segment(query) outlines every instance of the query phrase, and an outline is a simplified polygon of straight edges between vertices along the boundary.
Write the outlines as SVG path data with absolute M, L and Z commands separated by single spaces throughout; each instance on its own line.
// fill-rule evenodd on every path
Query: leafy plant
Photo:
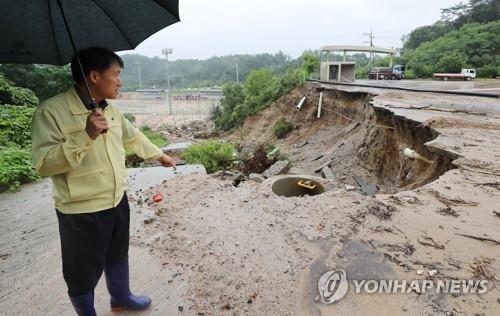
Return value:
M 203 142 L 191 145 L 183 154 L 182 157 L 190 164 L 201 164 L 204 166 L 208 173 L 210 173 L 227 168 L 233 163 L 235 152 L 234 147 L 228 143 L 221 143 L 214 140 L 208 140 Z
M 160 133 L 152 131 L 149 127 L 149 126 L 146 125 L 141 128 L 141 132 L 154 144 L 159 148 L 164 147 L 167 143 L 168 145 L 168 140 Z
M 242 123 L 247 116 L 252 115 L 265 108 L 280 97 L 295 88 L 304 84 L 306 79 L 306 73 L 304 69 L 299 69 L 289 70 L 286 76 L 279 77 L 273 75 L 271 71 L 267 69 L 260 69 L 252 71 L 248 76 L 243 85 L 239 84 L 228 84 L 223 87 L 224 97 L 221 101 L 223 108 L 212 113 L 215 123 L 216 128 L 224 130 L 229 130 L 242 124 Z
M 308 77 L 312 75 L 310 74 L 316 73 L 318 72 L 319 66 L 320 65 L 319 58 L 318 56 L 312 53 L 307 52 L 303 54 L 303 61 L 302 68 L 306 73 L 307 78 Z
M 500 50 L 500 37 L 496 34 L 500 34 L 500 20 L 496 20 L 485 24 L 471 23 L 464 24 L 461 28 L 451 31 L 440 37 L 432 41 L 423 43 L 416 49 L 405 52 L 405 56 L 408 60 L 408 67 L 413 69 L 415 75 L 420 78 L 431 77 L 434 72 L 449 71 L 460 71 L 462 67 L 480 68 L 487 66 L 500 67 L 500 59 L 497 54 Z M 487 76 L 491 73 L 481 73 L 480 76 Z
M 39 179 L 31 160 L 31 152 L 29 149 L 25 149 L 14 147 L 0 147 L 0 191 L 8 189 L 14 190 L 21 185 L 21 184 Z
M 0 67 L 0 73 L 3 73 L 5 77 L 16 86 L 26 88 L 34 92 L 34 93 L 38 99 L 43 100 L 63 92 L 72 86 L 73 82 L 69 65 L 61 66 L 29 64 L 2 64 Z
M 5 105 L 0 105 L 0 146 L 17 146 L 23 148 L 27 148 L 31 146 L 31 120 L 34 110 L 34 108 L 26 106 L 21 106 Z
M 33 107 L 38 105 L 39 101 L 35 94 L 31 90 L 24 88 L 12 86 L 9 83 L 1 74 L 0 77 L 0 104 L 8 104 L 22 106 L 29 106 Z
M 477 73 L 478 77 L 487 78 L 495 78 L 500 75 L 500 66 L 490 65 L 485 65 L 485 66 L 478 69 Z
M 273 133 L 277 138 L 282 139 L 280 138 L 285 138 L 290 131 L 293 130 L 293 124 L 287 121 L 283 118 L 280 118 L 275 124 L 273 128 Z

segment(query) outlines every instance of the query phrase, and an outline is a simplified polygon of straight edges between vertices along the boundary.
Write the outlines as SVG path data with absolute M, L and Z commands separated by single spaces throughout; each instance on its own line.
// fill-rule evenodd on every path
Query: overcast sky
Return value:
M 373 29 L 375 45 L 388 48 L 401 46 L 401 37 L 419 26 L 430 24 L 440 18 L 440 9 L 455 5 L 460 0 L 350 0 L 344 1 L 322 0 L 179 0 L 181 21 L 153 35 L 136 48 L 134 52 L 148 56 L 161 56 L 161 48 L 173 48 L 172 60 L 191 58 L 205 59 L 215 55 L 267 53 L 274 53 L 280 50 L 295 58 L 307 49 L 316 49 L 325 45 L 366 45 L 367 36 L 362 34 Z

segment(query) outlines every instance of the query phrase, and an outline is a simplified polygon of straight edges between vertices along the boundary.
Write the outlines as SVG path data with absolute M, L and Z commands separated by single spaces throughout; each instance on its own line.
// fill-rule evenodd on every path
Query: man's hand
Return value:
M 176 166 L 175 162 L 173 158 L 165 154 L 163 154 L 158 160 L 158 161 L 162 166 L 167 167 L 173 167 L 175 171 L 176 170 Z
M 105 130 L 108 129 L 108 124 L 106 119 L 100 108 L 97 109 L 97 110 L 88 115 L 86 125 L 86 130 L 90 138 L 94 140 Z

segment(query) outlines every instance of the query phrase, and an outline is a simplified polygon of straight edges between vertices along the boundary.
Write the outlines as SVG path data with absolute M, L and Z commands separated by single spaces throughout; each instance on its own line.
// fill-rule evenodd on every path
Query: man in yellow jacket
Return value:
M 155 159 L 166 167 L 175 167 L 175 162 L 147 139 L 141 132 L 130 123 L 110 100 L 117 97 L 121 85 L 120 74 L 123 64 L 122 59 L 113 52 L 103 48 L 91 47 L 77 52 L 83 68 L 83 75 L 75 56 L 70 65 L 75 84 L 72 88 L 41 103 L 35 112 L 32 123 L 32 156 L 38 173 L 42 176 L 50 176 L 53 182 L 53 197 L 58 218 L 61 243 L 63 274 L 71 301 L 78 315 L 95 315 L 94 304 L 94 289 L 104 270 L 108 290 L 111 296 L 111 309 L 116 310 L 128 309 L 135 310 L 147 309 L 151 302 L 148 296 L 135 296 L 130 292 L 128 260 L 130 210 L 125 189 L 127 173 L 125 166 L 125 147 L 145 159 Z M 87 79 L 91 95 L 99 108 L 95 111 L 89 110 L 90 101 L 83 76 Z

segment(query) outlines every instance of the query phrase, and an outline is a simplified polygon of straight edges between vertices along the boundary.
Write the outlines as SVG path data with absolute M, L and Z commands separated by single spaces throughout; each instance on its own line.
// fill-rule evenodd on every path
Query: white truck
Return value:
M 461 70 L 461 73 L 434 73 L 433 76 L 434 79 L 446 81 L 451 80 L 464 80 L 468 81 L 473 79 L 476 78 L 476 70 L 474 69 L 465 69 L 465 68 Z

